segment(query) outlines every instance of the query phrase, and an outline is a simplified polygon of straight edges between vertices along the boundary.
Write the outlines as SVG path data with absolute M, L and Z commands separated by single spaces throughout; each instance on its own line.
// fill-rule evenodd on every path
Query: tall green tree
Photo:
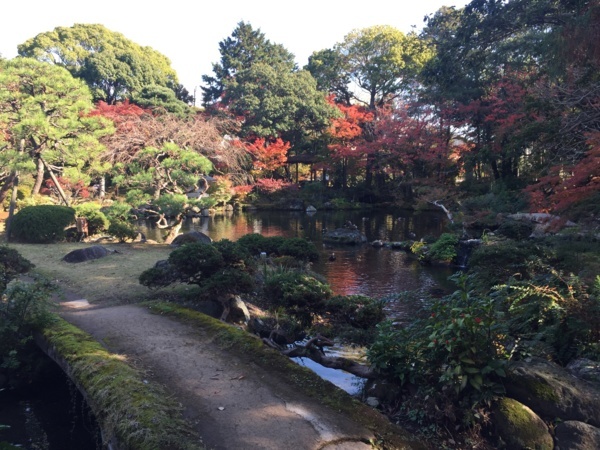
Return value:
M 93 107 L 89 90 L 83 81 L 76 79 L 64 68 L 27 58 L 17 58 L 0 62 L 0 168 L 6 172 L 25 171 L 37 174 L 32 194 L 36 194 L 40 189 L 45 172 L 53 176 L 56 169 L 60 170 L 64 176 L 80 179 L 86 173 L 100 173 L 107 168 L 99 166 L 97 157 L 104 147 L 97 141 L 101 136 L 109 134 L 114 130 L 107 120 L 97 117 L 91 117 L 87 114 Z M 6 180 L 9 184 L 15 181 Z
M 229 85 L 223 96 L 233 115 L 240 115 L 245 117 L 241 136 L 249 138 L 275 138 L 279 137 L 297 147 L 301 147 L 327 128 L 330 120 L 337 112 L 328 104 L 323 93 L 317 90 L 315 80 L 307 71 L 291 72 L 285 66 L 257 63 L 248 69 L 241 71 Z
M 148 46 L 141 46 L 119 33 L 111 31 L 99 24 L 76 24 L 71 27 L 57 27 L 53 31 L 41 33 L 18 46 L 19 55 L 30 57 L 64 67 L 75 77 L 83 79 L 91 89 L 95 101 L 102 100 L 109 104 L 128 99 L 134 101 L 145 87 L 156 85 L 168 88 L 177 93 L 181 91 L 176 72 L 171 66 L 170 59 Z
M 259 29 L 255 30 L 250 24 L 242 21 L 238 23 L 231 35 L 219 43 L 219 50 L 221 57 L 220 62 L 213 64 L 213 75 L 203 75 L 202 79 L 206 86 L 202 87 L 203 95 L 203 104 L 207 107 L 217 104 L 220 100 L 229 83 L 234 82 L 237 74 L 243 70 L 251 68 L 253 64 L 260 63 L 271 65 L 283 65 L 289 71 L 293 71 L 296 67 L 293 54 L 286 50 L 282 45 L 271 43 Z
M 336 102 L 349 106 L 353 99 L 353 95 L 350 89 L 350 76 L 347 61 L 341 54 L 333 49 L 324 49 L 313 53 L 309 58 L 308 64 L 303 68 L 310 72 L 317 82 L 317 88 L 322 91 L 334 95 Z
M 366 95 L 366 104 L 373 110 L 390 102 L 411 86 L 421 68 L 432 55 L 425 43 L 414 33 L 405 34 L 392 26 L 375 26 L 352 31 L 335 48 L 345 61 L 344 67 L 351 82 L 356 84 Z M 358 93 L 357 98 L 365 97 Z

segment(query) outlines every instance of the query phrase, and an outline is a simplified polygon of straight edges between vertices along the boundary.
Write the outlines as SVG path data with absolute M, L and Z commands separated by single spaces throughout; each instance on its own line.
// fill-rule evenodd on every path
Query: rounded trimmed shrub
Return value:
M 65 239 L 65 231 L 67 227 L 75 224 L 75 210 L 69 207 L 56 205 L 39 205 L 37 206 L 29 206 L 22 209 L 13 217 L 11 227 L 11 236 L 20 241 L 30 243 L 47 243 L 61 241 Z

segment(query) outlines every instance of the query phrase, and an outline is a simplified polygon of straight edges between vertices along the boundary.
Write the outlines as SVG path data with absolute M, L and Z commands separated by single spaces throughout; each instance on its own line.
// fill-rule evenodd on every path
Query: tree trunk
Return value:
M 45 161 L 42 157 L 39 158 L 43 165 L 49 173 L 51 178 L 55 185 L 63 202 L 64 202 L 66 206 L 70 206 L 67 198 L 63 189 L 51 168 L 49 166 Z
M 173 241 L 177 236 L 178 235 L 183 223 L 184 218 L 184 214 L 179 214 L 176 218 L 174 224 L 170 226 L 169 232 L 165 238 L 164 241 L 165 244 L 171 244 Z
M 18 186 L 19 180 L 18 172 L 15 172 L 12 177 L 12 191 L 9 212 L 6 223 L 5 236 L 7 242 L 10 242 L 11 229 L 12 221 L 14 215 L 14 211 L 16 207 L 17 195 Z
M 0 181 L 3 184 L 0 188 L 0 204 L 3 204 L 6 197 L 9 191 L 10 191 L 13 186 L 14 178 L 14 174 L 10 174 Z
M 36 164 L 37 164 L 36 180 L 31 193 L 33 195 L 38 195 L 40 191 L 43 182 L 44 172 L 44 163 L 41 157 L 38 157 Z
M 106 177 L 104 176 L 103 175 L 100 179 L 99 190 L 98 194 L 99 198 L 103 199 L 105 198 L 106 190 Z

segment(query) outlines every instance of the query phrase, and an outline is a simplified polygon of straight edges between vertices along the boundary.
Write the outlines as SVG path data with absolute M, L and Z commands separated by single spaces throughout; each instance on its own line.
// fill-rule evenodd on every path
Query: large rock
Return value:
M 208 243 L 209 244 L 213 242 L 211 238 L 205 234 L 201 232 L 197 231 L 191 231 L 186 233 L 178 235 L 173 241 L 170 245 L 178 247 L 185 244 L 196 242 Z
M 493 410 L 495 427 L 498 435 L 506 445 L 507 449 L 523 449 L 552 450 L 554 447 L 553 439 L 545 422 L 529 408 L 521 403 L 513 399 L 505 397 L 498 401 L 494 406 Z
M 323 235 L 323 241 L 329 243 L 339 244 L 354 245 L 362 244 L 367 242 L 366 236 L 356 229 L 344 228 L 337 228 L 337 229 L 330 231 L 325 232 Z
M 585 423 L 574 421 L 566 421 L 557 425 L 555 429 L 556 445 L 555 450 L 583 450 L 600 449 L 600 429 L 597 428 Z
M 526 361 L 519 361 L 512 364 L 508 371 L 505 385 L 508 396 L 516 399 L 525 404 L 542 417 L 554 420 L 559 417 L 562 421 L 573 420 L 587 423 L 600 428 L 600 389 L 599 385 L 576 377 L 560 366 L 540 358 L 531 358 Z
M 593 361 L 585 358 L 579 358 L 569 363 L 566 368 L 572 374 L 577 377 L 588 381 L 600 383 L 600 362 Z
M 89 247 L 75 250 L 72 251 L 63 257 L 63 261 L 70 263 L 78 263 L 90 260 L 101 258 L 113 253 L 112 251 L 98 245 L 94 245 Z

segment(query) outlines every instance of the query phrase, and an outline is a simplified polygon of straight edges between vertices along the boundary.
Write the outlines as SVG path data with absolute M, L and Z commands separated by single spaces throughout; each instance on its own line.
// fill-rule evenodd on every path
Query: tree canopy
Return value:
M 4 171 L 25 170 L 33 172 L 38 168 L 36 183 L 32 193 L 38 193 L 43 180 L 44 166 L 53 165 L 62 171 L 63 175 L 80 179 L 87 173 L 99 172 L 103 170 L 99 162 L 98 157 L 103 148 L 98 139 L 112 132 L 112 125 L 98 117 L 91 117 L 87 114 L 93 107 L 89 90 L 83 82 L 72 77 L 66 69 L 29 58 L 17 58 L 0 62 L 0 165 Z
M 71 27 L 57 27 L 53 31 L 41 33 L 18 46 L 19 55 L 33 58 L 64 67 L 75 77 L 83 79 L 91 89 L 95 101 L 102 100 L 110 104 L 127 99 L 136 100 L 144 88 L 155 85 L 170 89 L 175 92 L 181 92 L 181 87 L 178 83 L 177 75 L 168 58 L 150 47 L 138 45 L 120 33 L 111 31 L 99 24 L 76 24 Z

